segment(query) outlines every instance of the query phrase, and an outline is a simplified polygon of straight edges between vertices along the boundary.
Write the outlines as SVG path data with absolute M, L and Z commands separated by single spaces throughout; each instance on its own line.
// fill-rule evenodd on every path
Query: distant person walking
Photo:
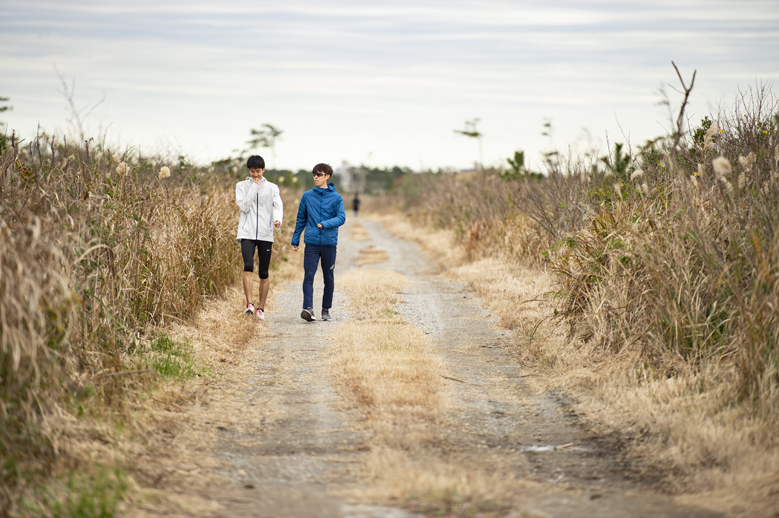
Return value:
M 346 218 L 342 196 L 337 193 L 333 184 L 328 182 L 333 173 L 332 166 L 321 163 L 313 167 L 314 187 L 304 193 L 301 199 L 291 243 L 294 252 L 299 250 L 301 232 L 305 232 L 304 240 L 305 244 L 303 294 L 303 309 L 300 317 L 311 323 L 316 320 L 313 308 L 313 284 L 318 265 L 321 261 L 324 282 L 321 318 L 324 321 L 330 320 L 329 310 L 331 309 L 334 290 L 334 272 L 338 234 L 338 227 L 344 224 Z
M 263 157 L 255 155 L 250 157 L 247 161 L 250 177 L 236 185 L 236 202 L 240 209 L 240 218 L 238 227 L 237 240 L 240 244 L 244 266 L 242 279 L 246 300 L 246 307 L 243 313 L 265 320 L 265 305 L 269 288 L 269 269 L 274 239 L 274 228 L 280 227 L 283 219 L 283 206 L 278 187 L 264 178 L 265 164 Z M 253 270 L 255 249 L 259 258 L 259 284 L 258 305 L 256 309 L 251 300 Z
M 355 196 L 353 200 L 352 201 L 352 206 L 355 218 L 358 214 L 361 202 L 361 201 L 356 193 Z

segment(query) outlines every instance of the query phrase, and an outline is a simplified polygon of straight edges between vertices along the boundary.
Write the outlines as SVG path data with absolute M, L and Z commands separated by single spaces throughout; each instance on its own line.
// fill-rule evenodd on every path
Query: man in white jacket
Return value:
M 244 264 L 243 285 L 247 304 L 244 313 L 251 316 L 255 316 L 261 320 L 265 320 L 264 309 L 269 287 L 269 269 L 274 239 L 274 228 L 280 227 L 283 217 L 283 206 L 278 186 L 264 179 L 265 163 L 262 157 L 256 155 L 248 158 L 247 165 L 251 176 L 236 185 L 236 201 L 240 209 L 240 218 L 237 236 L 237 240 L 240 244 Z M 256 309 L 251 300 L 253 270 L 255 249 L 259 258 L 259 297 Z

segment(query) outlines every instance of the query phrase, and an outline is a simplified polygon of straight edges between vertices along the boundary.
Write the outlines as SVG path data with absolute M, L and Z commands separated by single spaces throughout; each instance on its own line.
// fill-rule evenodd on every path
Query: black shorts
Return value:
M 257 249 L 259 260 L 259 275 L 260 279 L 267 279 L 269 276 L 268 271 L 272 253 L 272 242 L 262 241 L 247 239 L 241 239 L 241 251 L 244 264 L 244 272 L 253 272 L 254 257 L 255 249 Z

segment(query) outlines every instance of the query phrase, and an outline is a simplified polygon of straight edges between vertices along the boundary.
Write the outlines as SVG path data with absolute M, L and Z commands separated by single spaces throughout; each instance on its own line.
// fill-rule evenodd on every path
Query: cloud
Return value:
M 530 158 L 550 144 L 539 135 L 544 117 L 553 117 L 557 144 L 577 138 L 584 126 L 597 136 L 620 134 L 616 119 L 638 140 L 657 136 L 664 115 L 654 104 L 658 85 L 677 81 L 669 62 L 674 59 L 686 75 L 699 70 L 690 113 L 702 112 L 707 101 L 733 97 L 739 84 L 778 78 L 774 57 L 779 54 L 779 9 L 773 1 L 576 2 L 504 1 L 477 2 L 400 0 L 391 3 L 288 1 L 282 4 L 241 1 L 220 2 L 159 0 L 112 4 L 97 0 L 62 3 L 32 1 L 5 5 L 0 34 L 1 95 L 10 96 L 16 110 L 7 114 L 20 127 L 61 125 L 64 110 L 52 109 L 58 102 L 53 65 L 78 82 L 77 95 L 90 102 L 106 92 L 105 124 L 142 144 L 175 139 L 204 156 L 221 157 L 245 142 L 249 129 L 267 121 L 287 129 L 277 155 L 290 167 L 303 166 L 324 152 L 355 161 L 371 150 L 375 159 L 415 166 L 421 154 L 428 165 L 466 164 L 473 158 L 451 131 L 467 118 L 482 117 L 486 158 L 494 162 L 522 147 Z

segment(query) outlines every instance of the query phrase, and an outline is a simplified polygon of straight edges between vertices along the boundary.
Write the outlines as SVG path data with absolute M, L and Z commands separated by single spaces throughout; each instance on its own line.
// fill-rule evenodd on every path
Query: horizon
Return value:
M 779 78 L 779 4 L 760 0 L 734 5 L 723 1 L 643 2 L 627 5 L 617 2 L 436 2 L 363 5 L 349 0 L 321 4 L 299 0 L 276 6 L 239 0 L 215 6 L 205 2 L 141 1 L 130 6 L 86 0 L 63 6 L 40 0 L 6 5 L 0 33 L 0 93 L 14 107 L 0 119 L 28 139 L 38 128 L 61 135 L 67 131 L 66 104 L 54 66 L 69 84 L 75 79 L 75 101 L 79 108 L 106 98 L 88 119 L 89 135 L 103 135 L 115 147 L 136 147 L 172 157 L 182 154 L 199 164 L 227 158 L 246 145 L 250 131 L 268 122 L 284 131 L 276 147 L 276 164 L 267 148 L 256 149 L 273 169 L 304 170 L 319 162 L 386 168 L 400 165 L 414 170 L 467 169 L 480 159 L 476 141 L 457 134 L 469 119 L 479 118 L 485 168 L 501 164 L 517 150 L 524 150 L 528 166 L 537 169 L 544 151 L 595 146 L 602 155 L 618 141 L 636 146 L 670 131 L 667 109 L 657 105 L 661 85 L 667 90 L 675 118 L 682 97 L 671 89 L 680 87 L 671 60 L 676 62 L 686 83 L 698 71 L 686 115 L 693 127 L 706 115 L 731 106 L 739 91 L 757 84 L 771 84 Z M 552 135 L 543 136 L 545 122 L 551 121 Z

